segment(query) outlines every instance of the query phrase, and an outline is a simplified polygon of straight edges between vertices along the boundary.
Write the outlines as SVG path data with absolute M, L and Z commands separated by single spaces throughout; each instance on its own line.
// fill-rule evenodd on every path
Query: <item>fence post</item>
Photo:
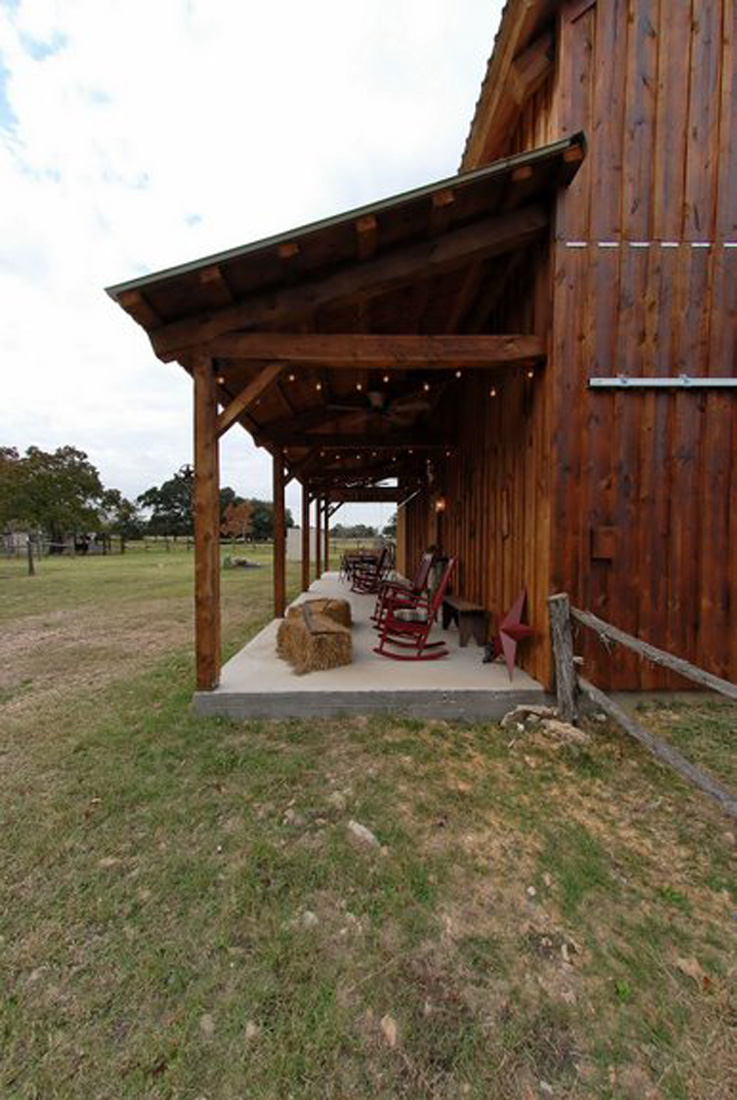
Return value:
M 29 534 L 27 537 L 27 550 L 28 572 L 29 576 L 35 576 L 35 568 L 32 542 Z
M 574 723 L 578 718 L 577 691 L 577 679 L 574 659 L 569 597 L 563 593 L 554 595 L 548 598 L 551 637 L 554 661 L 557 708 L 561 720 Z

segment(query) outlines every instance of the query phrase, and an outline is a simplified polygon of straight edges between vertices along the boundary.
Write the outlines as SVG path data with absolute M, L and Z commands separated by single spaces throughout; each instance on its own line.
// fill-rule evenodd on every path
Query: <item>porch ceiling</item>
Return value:
M 108 288 L 108 294 L 147 332 L 158 358 L 178 361 L 192 374 L 196 357 L 207 356 L 213 364 L 220 404 L 219 435 L 237 421 L 273 453 L 283 450 L 290 476 L 341 486 L 368 486 L 398 474 L 408 483 L 422 472 L 427 450 L 450 446 L 453 432 L 446 413 L 448 391 L 466 371 L 516 363 L 527 366 L 545 356 L 543 344 L 530 334 L 487 334 L 488 320 L 508 272 L 524 251 L 548 234 L 552 198 L 575 174 L 585 153 L 583 134 L 263 241 Z

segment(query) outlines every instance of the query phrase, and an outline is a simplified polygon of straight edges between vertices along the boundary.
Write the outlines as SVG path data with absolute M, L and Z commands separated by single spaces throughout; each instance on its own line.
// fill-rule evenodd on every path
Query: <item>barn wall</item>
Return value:
M 719 675 L 737 680 L 737 401 L 734 392 L 591 392 L 587 380 L 595 375 L 735 375 L 736 251 L 722 246 L 737 239 L 737 131 L 734 0 L 667 3 L 663 0 L 610 0 L 587 5 L 575 0 L 560 11 L 555 76 L 527 104 L 509 141 L 514 152 L 584 129 L 589 152 L 575 180 L 559 199 L 553 248 L 553 325 L 548 367 L 551 392 L 553 487 L 551 589 L 567 589 L 576 604 Z M 581 637 L 587 671 L 603 686 L 625 688 L 683 686 L 619 650 L 612 660 L 592 638 Z
M 452 591 L 482 605 L 490 612 L 492 626 L 509 608 L 523 587 L 527 587 L 529 619 L 535 630 L 534 638 L 520 647 L 519 664 L 545 684 L 550 679 L 546 597 L 550 572 L 549 378 L 545 367 L 538 367 L 531 379 L 522 367 L 487 373 L 468 372 L 456 389 L 455 408 L 447 410 L 448 420 L 454 420 L 456 444 L 449 455 L 433 459 L 430 488 L 412 500 L 406 510 L 407 562 L 414 564 L 427 544 L 438 543 L 446 554 L 458 555 L 459 565 Z M 536 254 L 511 282 L 490 323 L 508 325 L 507 331 L 531 331 L 546 324 L 543 288 L 548 289 L 547 256 Z M 439 495 L 446 499 L 446 511 L 438 516 L 434 506 Z

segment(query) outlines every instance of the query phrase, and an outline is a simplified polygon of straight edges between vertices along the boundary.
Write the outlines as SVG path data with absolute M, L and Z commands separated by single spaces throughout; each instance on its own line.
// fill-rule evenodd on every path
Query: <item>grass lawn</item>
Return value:
M 489 724 L 464 725 L 390 718 L 242 723 L 191 715 L 191 553 L 159 550 L 106 558 L 42 562 L 36 578 L 24 577 L 22 564 L 0 562 L 0 984 L 0 1096 L 30 1098 L 456 1098 L 621 1097 L 719 1100 L 734 1095 L 734 873 L 735 827 L 715 807 L 607 725 L 594 723 L 589 747 L 560 746 L 535 733 L 514 734 Z M 706 702 L 698 707 L 647 708 L 640 718 L 734 783 L 735 709 Z M 223 572 L 224 636 L 229 653 L 270 618 L 270 567 Z M 373 831 L 375 846 L 352 836 L 351 820 Z

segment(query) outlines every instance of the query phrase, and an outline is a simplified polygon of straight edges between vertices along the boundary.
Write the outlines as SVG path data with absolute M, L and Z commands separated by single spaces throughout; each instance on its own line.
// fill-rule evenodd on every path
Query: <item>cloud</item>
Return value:
M 448 175 L 456 170 L 501 6 L 484 0 L 314 0 L 273 0 L 269 5 L 246 0 L 20 0 L 0 5 L 0 295 L 3 306 L 0 346 L 2 385 L 1 441 L 18 447 L 74 444 L 86 450 L 108 483 L 133 496 L 191 459 L 190 382 L 182 370 L 155 360 L 144 334 L 103 295 L 103 286 L 253 240 Z M 251 495 L 270 495 L 269 458 L 236 429 L 223 441 L 222 480 Z

